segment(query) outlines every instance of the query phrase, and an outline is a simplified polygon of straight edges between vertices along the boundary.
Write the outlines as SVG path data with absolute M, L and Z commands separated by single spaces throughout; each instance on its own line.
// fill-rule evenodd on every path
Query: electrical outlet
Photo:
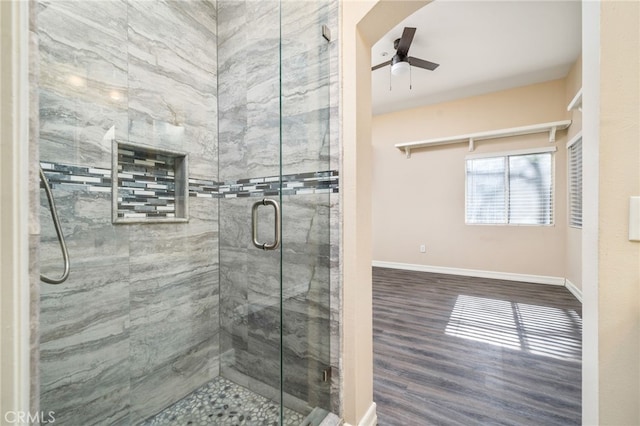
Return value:
M 426 246 L 427 245 L 423 244 L 421 245 L 420 245 L 419 249 L 421 253 L 426 253 Z

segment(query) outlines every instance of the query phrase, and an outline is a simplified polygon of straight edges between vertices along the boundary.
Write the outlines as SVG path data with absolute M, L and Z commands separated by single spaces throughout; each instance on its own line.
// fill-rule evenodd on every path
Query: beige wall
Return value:
M 571 227 L 567 227 L 566 241 L 565 268 L 565 278 L 578 288 L 582 290 L 582 229 Z M 565 91 L 565 101 L 567 105 L 571 102 L 582 86 L 582 58 L 580 56 L 572 67 L 566 78 Z M 569 112 L 572 123 L 571 127 L 567 130 L 567 140 L 570 140 L 582 130 L 582 112 L 576 108 Z
M 599 425 L 640 425 L 640 243 L 628 241 L 628 213 L 630 196 L 640 196 L 640 2 L 602 1 L 600 12 L 600 103 L 599 140 L 598 285 L 599 385 Z M 585 350 L 595 349 L 585 346 Z
M 341 163 L 342 249 L 341 256 L 343 295 L 342 318 L 342 333 L 343 337 L 342 358 L 343 387 L 342 392 L 342 416 L 347 424 L 358 425 L 375 425 L 375 407 L 373 403 L 372 318 L 371 271 L 371 218 L 370 214 L 371 192 L 371 104 L 370 46 L 400 21 L 429 1 L 341 1 L 340 56 L 340 113 L 341 117 L 340 136 L 342 144 Z
M 582 73 L 585 94 L 583 110 L 586 118 L 584 138 L 586 183 L 599 182 L 598 188 L 585 189 L 594 195 L 585 194 L 586 209 L 583 233 L 583 282 L 584 304 L 583 424 L 640 424 L 640 354 L 638 313 L 640 309 L 640 255 L 637 243 L 630 243 L 625 238 L 629 194 L 640 195 L 638 121 L 640 103 L 638 85 L 640 54 L 638 31 L 640 20 L 637 2 L 605 2 L 583 2 L 583 46 L 589 53 Z M 354 13 L 344 13 L 341 29 L 343 70 L 342 105 L 343 179 L 349 171 L 353 179 L 356 169 L 371 167 L 369 156 L 360 161 L 356 148 L 359 132 L 367 133 L 363 123 L 356 123 L 356 109 L 371 110 L 369 98 L 358 100 L 355 87 L 360 78 L 370 81 L 367 72 L 371 64 L 361 59 L 354 60 L 357 49 L 366 49 L 370 42 L 356 43 L 356 24 L 367 11 L 384 22 L 386 12 L 373 0 L 362 7 L 354 1 L 343 1 L 344 9 L 354 8 Z M 371 378 L 366 370 L 359 375 L 351 375 L 345 379 L 345 419 L 356 425 L 363 414 L 354 406 L 366 406 Z M 371 304 L 369 299 L 358 301 L 359 290 L 368 286 L 363 258 L 358 265 L 343 273 L 345 292 L 344 307 L 345 317 L 355 306 Z M 343 192 L 345 215 L 343 236 L 369 241 L 364 228 L 354 231 L 356 217 L 368 214 L 366 203 L 355 204 L 358 183 Z M 354 367 L 360 356 L 368 357 L 354 342 L 348 343 L 345 329 L 345 373 Z M 354 312 L 344 322 L 344 328 L 357 333 L 358 314 Z M 345 263 L 358 255 L 354 253 L 345 254 Z M 397 15 L 391 15 L 391 26 L 397 21 Z M 603 157 L 598 159 L 598 151 L 603 151 Z
M 567 220 L 566 215 L 566 151 L 567 131 L 558 132 L 555 145 L 548 142 L 548 133 L 477 142 L 474 154 L 540 147 L 556 146 L 555 167 L 555 222 L 552 227 L 465 225 L 465 156 L 469 154 L 468 143 L 440 146 L 413 151 L 410 159 L 393 146 L 397 143 L 568 119 L 565 80 L 550 82 L 373 117 L 373 228 L 374 260 L 379 261 L 558 277 L 564 277 L 565 269 Z M 426 253 L 419 253 L 419 244 L 426 244 Z
M 358 222 L 356 213 L 361 209 L 362 197 L 366 195 L 370 180 L 364 173 L 363 168 L 358 168 L 356 162 L 359 156 L 365 164 L 368 151 L 358 140 L 360 130 L 364 136 L 367 132 L 365 123 L 361 129 L 356 129 L 357 117 L 356 99 L 361 90 L 355 85 L 341 86 L 341 138 L 343 146 L 341 176 L 342 238 L 343 306 L 342 310 L 343 330 L 342 368 L 343 374 L 343 410 L 342 415 L 346 422 L 356 425 L 373 401 L 372 378 L 371 303 L 371 275 L 362 265 L 370 254 L 369 240 L 362 228 L 370 223 L 369 218 L 365 216 Z M 342 25 L 348 32 L 341 33 L 341 80 L 356 83 L 356 62 L 361 59 L 356 56 L 356 51 L 364 52 L 361 38 L 356 28 L 357 23 L 371 8 L 375 2 L 347 2 L 342 4 Z M 360 186 L 355 185 L 360 180 Z
M 628 224 L 628 195 L 640 195 L 640 130 L 638 126 L 640 95 L 638 84 L 640 72 L 640 19 L 639 2 L 604 1 L 600 2 L 583 2 L 583 60 L 585 64 L 582 73 L 584 91 L 583 112 L 585 119 L 583 129 L 584 182 L 582 248 L 582 277 L 584 304 L 583 397 L 583 423 L 587 425 L 640 425 L 640 320 L 640 244 L 628 242 L 625 237 Z M 359 74 L 365 73 L 370 64 L 357 63 Z M 344 85 L 355 84 L 355 80 L 345 79 Z M 364 102 L 359 104 L 359 108 L 371 108 Z

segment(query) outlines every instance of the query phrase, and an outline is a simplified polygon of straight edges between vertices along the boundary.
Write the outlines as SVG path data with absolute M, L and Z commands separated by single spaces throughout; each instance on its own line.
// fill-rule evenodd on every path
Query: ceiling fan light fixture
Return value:
M 394 41 L 394 48 L 396 52 L 392 59 L 381 63 L 372 67 L 371 70 L 373 71 L 391 64 L 391 69 L 392 75 L 399 75 L 404 74 L 410 71 L 412 66 L 432 71 L 436 69 L 440 64 L 409 56 L 407 56 L 416 30 L 416 28 L 411 27 L 405 27 L 403 31 L 402 37 Z M 386 56 L 387 52 L 383 52 L 382 56 Z
M 410 66 L 409 62 L 403 61 L 402 61 L 394 63 L 391 67 L 391 73 L 395 76 L 405 74 L 409 72 Z

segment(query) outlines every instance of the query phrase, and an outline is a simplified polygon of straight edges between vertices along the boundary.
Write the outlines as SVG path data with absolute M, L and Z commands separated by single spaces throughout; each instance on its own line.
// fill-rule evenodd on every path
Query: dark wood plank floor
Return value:
M 377 404 L 378 424 L 382 426 L 395 425 L 409 426 L 436 425 L 579 425 L 581 421 L 581 337 L 582 333 L 581 304 L 563 287 L 378 268 L 373 270 L 374 400 Z

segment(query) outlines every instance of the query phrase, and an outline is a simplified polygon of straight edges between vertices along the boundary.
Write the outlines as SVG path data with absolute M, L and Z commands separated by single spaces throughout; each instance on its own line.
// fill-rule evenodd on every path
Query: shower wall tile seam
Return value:
M 301 195 L 339 192 L 339 172 L 335 170 L 326 170 L 285 175 L 281 177 L 275 176 L 255 177 L 223 182 L 205 179 L 193 178 L 188 179 L 189 197 L 206 198 L 234 198 L 285 195 Z M 42 167 L 53 188 L 61 187 L 92 192 L 110 192 L 112 183 L 112 169 L 86 166 L 78 166 L 49 162 L 40 162 Z

